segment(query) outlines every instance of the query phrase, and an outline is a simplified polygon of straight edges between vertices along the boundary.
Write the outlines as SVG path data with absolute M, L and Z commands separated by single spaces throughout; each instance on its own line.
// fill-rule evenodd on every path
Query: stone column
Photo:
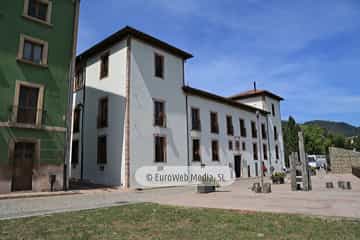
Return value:
M 296 181 L 296 158 L 295 158 L 297 154 L 296 152 L 292 152 L 289 156 L 290 163 L 291 185 L 291 189 L 292 191 L 296 191 L 297 190 Z
M 304 191 L 310 191 L 311 189 L 311 185 L 310 181 L 311 181 L 309 172 L 307 156 L 305 152 L 304 141 L 302 132 L 300 132 L 298 133 L 299 143 L 299 153 L 300 161 L 302 166 L 302 170 L 303 184 Z

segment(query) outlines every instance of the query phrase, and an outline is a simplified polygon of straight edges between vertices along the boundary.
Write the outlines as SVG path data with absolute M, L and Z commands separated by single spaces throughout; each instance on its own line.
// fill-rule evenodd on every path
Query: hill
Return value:
M 330 133 L 343 135 L 346 137 L 356 136 L 360 136 L 360 127 L 358 127 L 351 125 L 347 123 L 341 122 L 328 121 L 322 120 L 316 120 L 312 121 L 309 121 L 304 123 L 303 125 L 316 125 L 327 130 Z

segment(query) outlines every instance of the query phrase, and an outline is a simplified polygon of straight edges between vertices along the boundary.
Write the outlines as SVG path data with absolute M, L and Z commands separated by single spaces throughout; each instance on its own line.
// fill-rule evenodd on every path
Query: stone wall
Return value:
M 352 173 L 352 167 L 360 167 L 360 152 L 353 151 L 340 148 L 330 147 L 329 150 L 329 158 L 331 166 L 331 169 L 332 173 L 341 173 L 339 174 L 346 173 Z

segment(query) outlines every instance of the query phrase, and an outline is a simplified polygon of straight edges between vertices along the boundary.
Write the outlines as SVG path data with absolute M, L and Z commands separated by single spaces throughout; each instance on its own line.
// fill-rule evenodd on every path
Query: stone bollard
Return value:
M 271 193 L 271 183 L 264 183 L 264 186 L 263 193 Z
M 338 181 L 338 187 L 342 189 L 345 189 L 345 182 L 343 181 Z
M 331 189 L 329 188 L 334 188 L 333 182 L 326 182 L 326 188 Z
M 348 180 L 346 183 L 346 189 L 351 190 L 352 189 L 351 184 L 350 180 L 349 182 Z
M 253 183 L 252 190 L 253 191 L 256 193 L 261 193 L 261 188 L 260 183 Z

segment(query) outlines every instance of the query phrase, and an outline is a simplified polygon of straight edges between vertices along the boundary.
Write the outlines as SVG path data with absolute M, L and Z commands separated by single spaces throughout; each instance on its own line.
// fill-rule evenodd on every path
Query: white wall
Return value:
M 131 44 L 131 69 L 130 92 L 130 174 L 130 187 L 138 187 L 134 178 L 136 170 L 140 167 L 145 166 L 151 166 L 155 164 L 160 166 L 164 165 L 183 166 L 187 166 L 187 153 L 186 130 L 185 97 L 182 90 L 183 80 L 183 60 L 180 58 L 144 43 L 136 39 L 132 39 Z M 154 163 L 154 134 L 165 134 L 167 141 L 167 163 Z M 153 99 L 165 100 L 166 122 L 166 128 L 162 128 L 153 126 L 153 118 L 154 110 Z M 154 76 L 154 52 L 164 55 L 164 80 Z
M 258 162 L 258 173 L 260 174 L 260 160 L 253 160 L 253 142 L 258 144 L 258 157 L 263 157 L 262 143 L 268 144 L 268 160 L 264 161 L 267 168 L 270 169 L 270 157 L 272 157 L 271 164 L 280 171 L 283 163 L 283 148 L 279 102 L 273 99 L 260 97 L 240 102 L 271 111 L 271 103 L 275 103 L 277 115 L 267 120 L 265 116 L 261 116 L 260 123 L 269 124 L 268 138 L 270 142 L 261 139 L 261 144 L 251 136 L 251 121 L 256 121 L 255 112 L 251 112 L 196 96 L 188 96 L 189 126 L 189 136 L 187 135 L 186 122 L 186 98 L 182 89 L 183 83 L 183 59 L 156 48 L 132 37 L 131 42 L 130 103 L 130 188 L 140 187 L 135 180 L 135 172 L 139 167 L 156 165 L 163 166 L 188 166 L 187 139 L 189 143 L 190 165 L 199 165 L 200 163 L 192 162 L 192 138 L 200 138 L 202 163 L 206 165 L 217 165 L 234 166 L 234 155 L 241 155 L 242 161 L 242 177 L 248 177 L 247 167 L 249 164 L 251 176 L 255 176 L 255 163 Z M 88 60 L 86 66 L 86 90 L 75 93 L 74 106 L 82 102 L 83 94 L 85 94 L 84 154 L 84 179 L 95 183 L 116 186 L 123 185 L 125 177 L 124 173 L 125 169 L 124 158 L 125 141 L 126 67 L 126 56 L 127 48 L 125 40 L 111 47 L 109 59 L 109 75 L 104 79 L 100 80 L 100 54 Z M 167 142 L 167 163 L 154 163 L 154 134 L 160 134 L 166 136 Z M 166 128 L 157 127 L 153 125 L 154 106 L 153 99 L 159 99 L 165 101 L 166 120 Z M 108 97 L 108 127 L 104 129 L 97 129 L 98 103 L 101 97 Z M 107 135 L 107 163 L 101 167 L 97 162 L 97 137 L 101 135 Z M 164 79 L 156 78 L 154 72 L 154 52 L 163 55 L 165 64 Z M 200 108 L 202 132 L 191 131 L 191 107 Z M 215 134 L 210 133 L 210 110 L 218 113 L 220 133 Z M 219 143 L 220 162 L 214 162 L 211 158 L 211 139 L 217 139 Z M 234 136 L 228 136 L 226 129 L 226 115 L 232 115 L 234 130 Z M 240 137 L 239 118 L 245 119 L 247 138 Z M 272 125 L 278 125 L 279 139 L 278 143 L 273 143 Z M 71 170 L 71 177 L 80 178 L 80 155 L 79 164 Z M 274 144 L 279 144 L 280 159 L 276 166 L 274 162 L 275 153 Z M 228 150 L 228 140 L 233 140 L 233 151 Z M 240 140 L 240 151 L 235 150 L 235 140 Z M 79 134 L 74 134 L 72 138 L 80 140 L 79 144 L 81 147 L 81 138 Z M 242 151 L 242 142 L 246 142 L 246 150 Z M 258 131 L 258 137 L 261 137 L 261 127 Z
M 69 173 L 70 178 L 80 179 L 81 175 L 81 148 L 82 140 L 81 136 L 82 120 L 82 111 L 81 109 L 80 120 L 80 130 L 78 133 L 74 133 L 73 130 L 73 125 L 72 128 L 72 135 L 70 149 L 70 163 L 68 167 Z M 79 144 L 78 156 L 79 162 L 75 165 L 71 164 L 72 160 L 72 141 L 74 140 L 78 140 Z M 82 104 L 83 102 L 83 89 L 82 89 L 73 93 L 73 106 L 72 108 L 74 112 L 74 110 L 78 104 Z M 74 125 L 74 120 L 73 123 Z
M 124 144 L 124 140 L 123 136 L 124 132 L 125 106 L 126 53 L 126 41 L 121 41 L 109 49 L 109 73 L 107 77 L 100 80 L 100 54 L 88 60 L 86 66 L 85 106 L 84 143 L 84 179 L 99 184 L 117 186 L 121 186 L 121 177 L 122 151 Z M 108 97 L 108 128 L 97 129 L 98 104 L 100 99 L 104 97 Z M 104 169 L 97 163 L 97 137 L 103 135 L 107 135 L 107 163 L 102 165 Z M 75 102 L 80 102 L 81 95 L 76 96 Z M 74 169 L 74 176 L 79 176 L 78 169 Z M 79 168 L 81 159 L 79 157 L 79 164 L 77 168 Z
M 272 162 L 276 172 L 282 171 L 283 167 L 285 166 L 284 147 L 283 142 L 282 125 L 281 120 L 280 101 L 277 100 L 273 98 L 266 96 L 265 99 L 264 104 L 265 108 L 264 109 L 270 112 L 269 117 L 269 122 L 270 140 L 271 150 L 272 148 L 271 154 Z M 278 140 L 276 141 L 275 142 L 274 135 L 274 126 L 276 126 L 278 134 Z M 276 159 L 275 146 L 276 145 L 278 145 L 279 149 L 279 159 Z M 275 111 L 275 116 L 272 115 L 272 104 L 274 105 Z
M 265 107 L 264 98 L 261 96 L 253 96 L 255 97 L 244 98 L 246 99 L 234 100 L 236 101 L 254 107 L 261 109 L 265 109 Z
M 256 122 L 256 116 L 255 112 L 251 112 L 213 101 L 196 96 L 188 96 L 188 103 L 189 113 L 191 113 L 191 109 L 192 107 L 200 109 L 201 128 L 200 132 L 191 130 L 191 114 L 189 114 L 189 130 L 190 134 L 189 138 L 190 146 L 190 160 L 192 165 L 200 165 L 200 163 L 192 161 L 192 139 L 195 138 L 200 139 L 202 164 L 211 165 L 234 166 L 234 155 L 241 155 L 242 163 L 241 161 L 242 169 L 241 177 L 248 177 L 247 167 L 249 164 L 251 177 L 255 177 L 255 163 L 257 163 L 259 177 L 261 172 L 260 165 L 260 151 L 262 155 L 262 144 L 268 144 L 266 140 L 261 139 L 261 145 L 259 145 L 259 138 L 261 138 L 261 123 L 267 124 L 266 117 L 261 114 L 258 132 L 258 138 L 252 138 L 251 131 L 251 121 Z M 210 130 L 210 112 L 217 112 L 218 116 L 219 130 L 219 134 L 213 134 Z M 219 154 L 220 162 L 212 161 L 211 142 L 213 140 L 218 140 L 219 144 Z M 226 115 L 231 115 L 234 129 L 234 136 L 227 136 L 226 119 Z M 245 120 L 246 131 L 247 135 L 246 138 L 240 136 L 240 118 Z M 257 143 L 258 147 L 258 160 L 253 160 L 253 143 Z M 235 140 L 240 140 L 240 152 L 235 151 Z M 229 140 L 233 140 L 233 151 L 229 150 L 228 145 Z M 246 150 L 242 151 L 242 142 L 246 142 Z M 269 170 L 269 160 L 264 160 L 265 165 Z M 269 152 L 269 147 L 267 149 Z
M 252 106 L 258 107 L 267 111 L 270 112 L 268 122 L 270 139 L 269 137 L 271 153 L 270 151 L 270 160 L 275 172 L 281 172 L 284 166 L 285 166 L 283 138 L 282 130 L 281 117 L 280 105 L 280 101 L 271 97 L 267 96 L 254 96 L 243 99 L 237 100 L 239 102 Z M 274 139 L 274 126 L 276 126 L 278 134 L 278 139 L 276 142 Z M 276 159 L 275 146 L 278 145 L 279 149 L 279 159 Z M 275 116 L 272 115 L 272 104 L 274 104 L 275 110 Z

